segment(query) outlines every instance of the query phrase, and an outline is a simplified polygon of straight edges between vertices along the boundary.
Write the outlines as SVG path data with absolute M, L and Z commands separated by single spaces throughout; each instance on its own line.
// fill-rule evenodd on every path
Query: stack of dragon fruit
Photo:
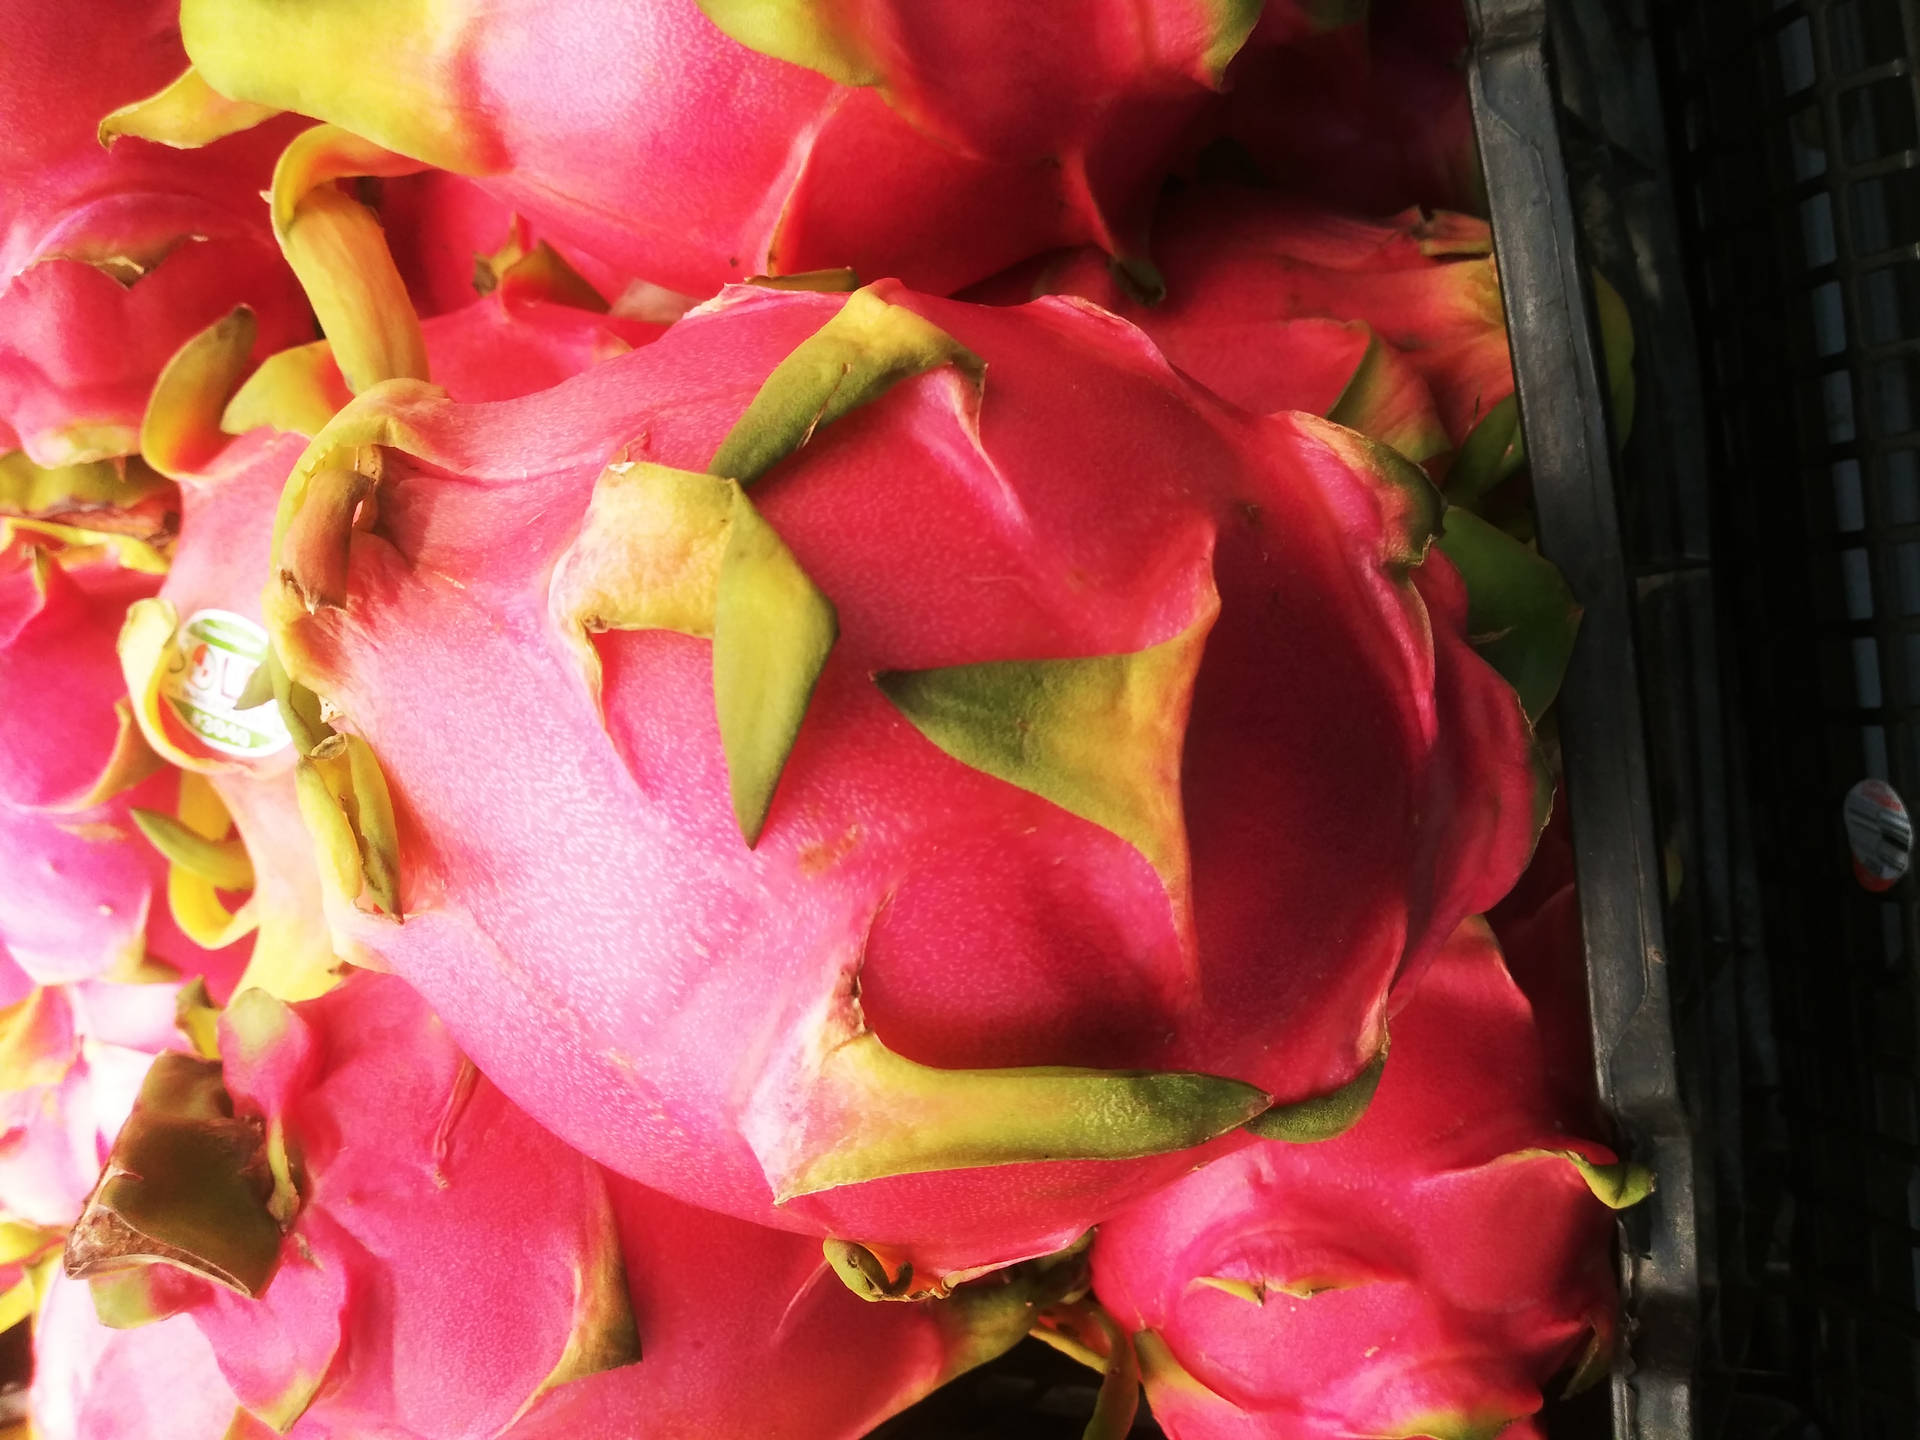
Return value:
M 1543 1406 L 1622 1365 L 1614 1213 L 1647 1193 L 1595 1100 L 1550 705 L 1577 634 L 1578 602 L 1530 541 L 1524 449 L 1466 102 L 1459 0 L 71 0 L 0 0 L 0 1037 L 0 1323 L 32 1326 L 32 1376 L 7 1418 L 39 1440 L 855 1438 L 1032 1336 L 1098 1372 L 1089 1438 L 1154 1421 L 1173 1439 L 1541 1436 Z M 1631 402 L 1630 338 L 1599 284 L 1617 412 Z

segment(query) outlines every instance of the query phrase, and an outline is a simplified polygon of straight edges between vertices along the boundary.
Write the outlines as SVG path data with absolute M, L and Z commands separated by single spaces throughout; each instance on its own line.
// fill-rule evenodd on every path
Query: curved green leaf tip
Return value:
M 1451 504 L 1467 508 L 1476 507 L 1525 464 L 1525 448 L 1517 396 L 1510 394 L 1490 408 L 1474 426 L 1461 445 L 1446 475 L 1446 495 Z
M 1357 1123 L 1371 1103 L 1387 1064 L 1388 1048 L 1384 1046 L 1372 1061 L 1352 1080 L 1325 1095 L 1271 1107 L 1249 1120 L 1243 1128 L 1261 1138 L 1296 1143 L 1310 1143 L 1336 1138 Z
M 1469 596 L 1468 632 L 1475 649 L 1517 692 L 1530 722 L 1537 723 L 1558 693 L 1575 642 L 1582 612 L 1558 567 L 1531 548 L 1470 511 L 1450 505 L 1439 547 L 1460 572 Z
M 579 630 L 662 629 L 712 639 L 714 699 L 736 822 L 749 846 L 757 842 L 817 682 L 838 634 L 836 610 L 734 480 L 637 462 L 618 462 L 602 472 L 578 535 L 556 568 L 551 593 L 554 610 Z M 597 676 L 597 660 L 582 641 L 582 659 Z
M 1028 791 L 1128 841 L 1151 863 L 1172 896 L 1185 897 L 1188 859 L 1179 783 L 1188 706 L 1207 634 L 1218 608 L 1212 596 L 1198 619 L 1179 635 L 1138 652 L 1080 658 L 994 661 L 918 671 L 882 672 L 874 681 L 908 720 L 935 746 L 962 763 Z
M 799 1120 L 787 1106 L 789 1091 L 769 1113 L 750 1118 L 749 1135 L 776 1193 L 776 1203 L 834 1187 L 899 1175 L 1023 1163 L 1137 1158 L 1191 1148 L 1226 1133 L 1264 1108 L 1268 1097 L 1256 1087 L 1232 1079 L 1189 1072 L 1113 1071 L 1060 1067 L 948 1070 L 925 1066 L 892 1052 L 870 1031 L 826 1047 L 814 1075 L 800 1081 L 807 1091 Z
M 835 607 L 805 573 L 779 537 L 736 486 L 732 522 L 717 581 L 713 629 L 713 676 L 714 698 L 736 821 L 749 847 L 758 842 L 781 775 L 838 631 Z
M 116 1140 L 102 1174 L 69 1235 L 63 1260 L 68 1275 L 82 1279 L 155 1262 L 171 1264 L 251 1297 L 258 1297 L 271 1277 L 280 1252 L 281 1230 L 267 1208 L 273 1182 L 265 1159 L 263 1131 L 259 1122 L 235 1117 L 218 1063 L 168 1052 L 155 1059 L 129 1117 Z
M 877 84 L 883 78 L 877 64 L 861 40 L 858 27 L 842 17 L 859 15 L 859 8 L 835 4 L 830 0 L 698 0 L 699 8 L 721 32 L 750 50 L 814 70 L 840 84 L 859 87 Z
M 835 316 L 780 362 L 706 466 L 707 472 L 750 485 L 781 459 L 805 445 L 816 431 L 881 395 L 901 381 L 949 363 L 977 379 L 985 370 L 980 360 L 936 326 L 910 310 L 882 299 L 875 286 L 853 292 Z

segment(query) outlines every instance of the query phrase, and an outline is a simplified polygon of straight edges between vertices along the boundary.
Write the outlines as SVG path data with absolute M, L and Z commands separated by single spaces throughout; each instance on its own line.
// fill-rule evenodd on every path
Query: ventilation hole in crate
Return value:
M 1865 527 L 1865 508 L 1860 464 L 1857 460 L 1849 458 L 1836 462 L 1831 468 L 1833 495 L 1834 525 L 1841 532 L 1859 531 Z
M 1870 390 L 1873 420 L 1880 434 L 1901 434 L 1915 427 L 1915 394 L 1920 385 L 1920 357 L 1901 355 L 1877 364 L 1872 368 Z
M 1827 281 L 1814 289 L 1809 296 L 1816 353 L 1823 358 L 1837 355 L 1846 349 L 1847 331 L 1841 287 L 1837 281 Z
M 1856 164 L 1909 150 L 1916 145 L 1915 115 L 1910 82 L 1903 77 L 1880 81 L 1843 92 L 1838 100 L 1843 157 Z
M 1879 0 L 1835 0 L 1827 6 L 1826 28 L 1828 44 L 1834 70 L 1843 75 L 1857 72 L 1868 67 L 1906 56 L 1906 41 L 1901 29 L 1899 8 Z
M 1856 435 L 1851 377 L 1846 370 L 1836 370 L 1820 376 L 1801 392 L 1805 412 L 1803 422 L 1809 435 L 1821 437 L 1828 444 L 1840 444 L 1852 440 Z
M 1859 738 L 1860 767 L 1868 777 L 1887 781 L 1890 774 L 1887 739 L 1885 727 L 1877 725 L 1860 726 Z
M 1867 551 L 1858 547 L 1840 552 L 1841 572 L 1847 619 L 1859 621 L 1872 618 L 1874 611 L 1870 565 Z
M 1854 700 L 1857 706 L 1865 711 L 1879 709 L 1883 703 L 1877 641 L 1871 637 L 1855 637 L 1851 643 Z
M 1880 462 L 1888 521 L 1897 525 L 1920 523 L 1920 455 L 1912 450 L 1896 450 L 1885 455 Z
M 1810 23 L 1804 14 L 1780 31 L 1776 43 L 1782 94 L 1793 95 L 1812 86 L 1815 78 L 1814 56 Z
M 1832 264 L 1837 256 L 1831 194 L 1822 190 L 1802 201 L 1799 210 L 1801 235 L 1806 267 L 1811 269 Z M 1838 286 L 1823 288 L 1832 288 L 1838 302 Z M 1832 353 L 1823 349 L 1821 353 Z
M 1864 343 L 1870 346 L 1885 345 L 1920 334 L 1920 265 L 1906 261 L 1876 267 L 1863 273 L 1857 281 L 1858 317 Z
M 1905 616 L 1920 614 L 1920 542 L 1904 542 L 1890 547 L 1889 558 L 1890 579 L 1896 608 L 1894 613 Z
M 1888 973 L 1896 972 L 1904 966 L 1906 951 L 1903 907 L 1897 903 L 1887 903 L 1880 906 L 1881 954 L 1884 966 Z
M 1852 225 L 1852 248 L 1854 253 L 1865 255 L 1920 241 L 1920 175 L 1909 169 L 1852 183 L 1848 188 L 1849 217 Z

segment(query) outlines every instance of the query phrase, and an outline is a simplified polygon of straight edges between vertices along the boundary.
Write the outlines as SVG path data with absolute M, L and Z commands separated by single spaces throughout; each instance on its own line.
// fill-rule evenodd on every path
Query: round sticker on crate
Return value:
M 291 738 L 270 695 L 261 704 L 248 690 L 268 655 L 268 636 L 261 626 L 243 616 L 225 610 L 209 609 L 196 612 L 177 633 L 174 655 L 163 676 L 160 688 L 183 724 L 212 749 L 233 757 L 255 759 L 271 755 L 291 744 Z
M 1845 796 L 1844 817 L 1856 877 L 1867 890 L 1881 892 L 1890 889 L 1909 869 L 1912 844 L 1912 827 L 1908 810 L 1898 793 L 1882 780 L 1868 779 L 1856 783 Z

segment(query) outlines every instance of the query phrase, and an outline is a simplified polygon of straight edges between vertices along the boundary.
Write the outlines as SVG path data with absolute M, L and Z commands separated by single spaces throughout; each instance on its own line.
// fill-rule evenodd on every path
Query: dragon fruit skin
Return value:
M 1094 1244 L 1095 1294 L 1134 1338 L 1153 1410 L 1174 1440 L 1267 1436 L 1415 1435 L 1493 1437 L 1538 1410 L 1547 1381 L 1576 1363 L 1586 1379 L 1611 1358 L 1618 1305 L 1610 1257 L 1611 1205 L 1639 1198 L 1645 1182 L 1601 1145 L 1570 1132 L 1546 1074 L 1553 1026 L 1542 1022 L 1511 978 L 1483 920 L 1463 924 L 1395 1019 L 1389 1060 L 1371 1107 L 1348 1134 L 1313 1145 L 1265 1144 L 1240 1150 L 1104 1224 Z
M 1219 76 L 1258 8 L 1233 0 L 1157 0 L 1146 8 L 1088 2 L 1055 7 L 895 4 L 782 7 L 675 0 L 614 10 L 591 2 L 391 8 L 371 36 L 366 12 L 344 6 L 327 19 L 250 0 L 186 0 L 180 21 L 197 70 L 221 94 L 316 115 L 403 154 L 470 176 L 553 239 L 679 292 L 701 297 L 742 276 L 850 266 L 865 276 L 897 275 L 927 291 L 949 292 L 1050 246 L 1088 242 L 1119 252 L 1134 249 L 1148 204 L 1194 119 L 1214 102 Z
M 155 592 L 160 562 L 149 546 L 117 536 L 0 521 L 0 772 L 0 840 L 4 840 L 4 884 L 0 884 L 0 953 L 39 984 L 51 985 L 131 970 L 150 957 L 188 974 L 204 974 L 223 996 L 238 972 L 239 955 L 200 948 L 175 927 L 164 900 L 165 864 L 138 834 L 128 813 L 133 807 L 172 808 L 176 777 L 159 769 L 115 704 L 125 696 L 114 654 L 115 638 L 128 605 Z
M 305 445 L 299 425 L 317 425 L 351 397 L 323 341 L 297 355 L 277 357 L 280 362 L 312 356 L 286 384 L 236 396 L 225 417 L 239 437 L 190 433 L 221 415 L 228 371 L 216 370 L 219 392 L 160 390 L 148 422 L 188 432 L 182 454 L 165 457 L 166 466 L 179 482 L 183 522 L 167 575 L 139 620 L 161 632 L 156 643 L 137 647 L 131 627 L 120 648 L 125 690 L 147 695 L 182 648 L 175 626 L 206 610 L 218 611 L 255 625 L 261 624 L 260 581 L 269 573 L 273 516 L 284 478 Z M 287 999 L 306 999 L 330 984 L 336 961 L 314 851 L 295 798 L 294 753 L 288 748 L 244 758 L 222 754 L 197 737 L 157 695 L 136 710 L 148 742 L 177 763 L 204 776 L 229 815 L 253 865 L 252 921 L 258 928 L 249 980 Z M 494 295 L 424 323 L 424 335 L 435 372 L 452 393 L 474 401 L 503 399 L 545 388 L 609 356 L 650 340 L 661 328 L 552 303 L 509 283 Z M 244 326 L 237 317 L 211 328 L 181 352 L 186 359 L 196 347 L 226 347 L 232 371 L 244 369 L 251 351 Z
M 751 1433 L 772 1440 L 856 1440 L 945 1381 L 1017 1344 L 1031 1326 L 1037 1306 L 1019 1282 L 997 1287 L 993 1278 L 962 1288 L 948 1299 L 877 1305 L 855 1296 L 830 1272 L 817 1240 L 703 1211 L 609 1173 L 609 1189 L 621 1229 L 642 1363 L 586 1377 L 552 1391 L 509 1432 L 509 1440 L 561 1440 L 585 1434 L 610 1440 L 697 1440 L 710 1435 Z
M 86 1284 L 55 1272 L 35 1322 L 35 1366 L 28 1400 L 34 1435 L 43 1440 L 262 1440 L 274 1432 L 250 1423 L 220 1373 L 211 1346 L 188 1316 L 176 1316 L 133 1329 L 111 1329 L 98 1319 Z
M 219 1022 L 224 1081 L 237 1120 L 263 1149 L 237 1176 L 271 1170 L 272 1184 L 248 1230 L 228 1225 L 222 1236 L 248 1248 L 254 1298 L 182 1268 L 136 1263 L 152 1249 L 120 1239 L 114 1216 L 148 1214 L 126 1198 L 146 1181 L 123 1168 L 122 1149 L 165 1130 L 152 1079 L 115 1147 L 115 1158 L 67 1243 L 66 1270 L 107 1285 L 131 1275 L 145 1286 L 152 1314 L 187 1313 L 206 1335 L 232 1391 L 256 1418 L 284 1431 L 297 1420 L 315 1436 L 463 1437 L 498 1434 L 545 1389 L 635 1357 L 618 1236 L 600 1172 L 517 1111 L 464 1060 L 419 997 L 397 978 L 361 973 L 321 997 L 289 1007 L 257 990 L 243 992 Z M 500 1236 L 512 1236 L 511 1263 L 501 1263 Z
M 61 465 L 131 452 L 153 378 L 179 343 L 243 300 L 261 313 L 261 355 L 309 335 L 311 322 L 299 286 L 279 258 L 259 196 L 291 125 L 281 121 L 189 153 L 131 138 L 103 148 L 100 129 L 110 112 L 157 92 L 185 70 L 173 5 L 152 0 L 126 5 L 88 1 L 54 7 L 19 2 L 6 7 L 7 54 L 0 56 L 0 310 L 0 451 L 23 447 L 39 465 Z
M 1360 322 L 1412 364 L 1430 389 L 1448 447 L 1457 450 L 1491 409 L 1514 392 L 1507 338 L 1488 225 L 1465 215 L 1406 213 L 1387 223 L 1364 221 L 1255 191 L 1210 186 L 1192 188 L 1171 199 L 1156 216 L 1151 253 L 1167 285 L 1166 299 L 1150 307 L 1133 298 L 1098 255 L 1083 249 L 1058 257 L 1028 281 L 1028 294 L 1079 294 L 1139 325 L 1177 366 L 1238 406 L 1264 413 L 1294 405 L 1313 405 L 1314 392 L 1300 388 L 1313 331 L 1290 340 L 1302 320 Z
M 401 923 L 359 915 L 354 940 L 425 991 L 474 1060 L 532 1113 L 604 1163 L 689 1201 L 766 1223 L 851 1239 L 936 1278 L 1056 1250 L 1102 1214 L 1192 1165 L 1192 1155 L 953 1168 L 936 1153 L 880 1177 L 818 1190 L 803 1182 L 864 1104 L 807 1078 L 808 1049 L 848 1017 L 912 1067 L 1067 1065 L 1208 1071 L 1290 1102 L 1344 1086 L 1373 1058 L 1395 975 L 1417 969 L 1459 918 L 1504 893 L 1531 849 L 1535 795 L 1525 723 L 1511 692 L 1438 622 L 1405 578 L 1429 493 L 1365 473 L 1388 462 L 1349 431 L 1230 413 L 1176 376 L 1133 328 L 1071 301 L 1005 311 L 931 301 L 883 286 L 872 292 L 931 320 L 991 367 L 982 397 L 951 367 L 917 378 L 821 432 L 753 495 L 839 612 L 839 635 L 756 849 L 741 844 L 715 728 L 709 645 L 657 629 L 594 633 L 605 719 L 596 712 L 552 579 L 609 458 L 702 466 L 777 364 L 841 309 L 841 297 L 742 290 L 681 321 L 656 344 L 520 403 L 461 408 L 403 382 L 356 400 L 308 458 L 359 434 L 391 443 L 375 531 L 352 535 L 345 610 L 283 606 L 273 625 L 291 674 L 323 695 L 380 760 L 398 819 Z M 1162 700 L 1187 727 L 1184 803 L 1191 911 L 1121 836 L 939 753 L 875 689 L 871 673 L 978 661 L 1123 654 L 1166 640 L 1211 614 L 1215 586 L 1223 599 L 1192 694 Z M 939 1144 L 940 1078 L 920 1069 L 898 1103 Z M 1271 568 L 1266 525 L 1288 538 L 1289 569 Z M 1307 771 L 1248 745 L 1325 757 Z

